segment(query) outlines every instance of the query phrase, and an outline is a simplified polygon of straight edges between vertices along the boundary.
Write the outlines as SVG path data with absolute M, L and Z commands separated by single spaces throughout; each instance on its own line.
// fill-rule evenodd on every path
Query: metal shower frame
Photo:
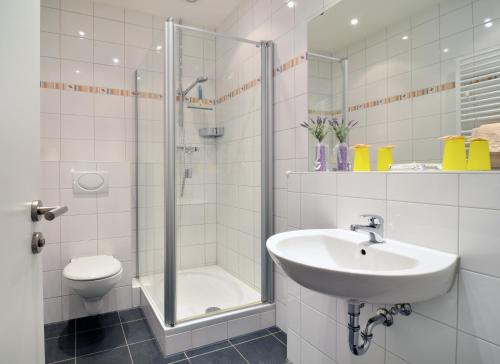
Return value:
M 273 125 L 273 62 L 274 44 L 269 41 L 262 41 L 258 42 L 183 25 L 175 23 L 174 18 L 168 18 L 165 23 L 165 87 L 164 91 L 165 99 L 165 136 L 164 153 L 165 169 L 164 174 L 165 222 L 164 295 L 164 315 L 165 325 L 176 326 L 176 291 L 177 277 L 176 254 L 176 186 L 175 174 L 176 160 L 176 114 L 175 110 L 177 93 L 175 86 L 176 29 L 183 29 L 211 35 L 221 38 L 252 44 L 261 49 L 261 188 L 262 192 L 261 204 L 261 303 L 274 303 L 274 274 L 273 263 L 265 247 L 266 239 L 274 233 L 273 213 L 274 209 L 273 172 L 274 168 Z

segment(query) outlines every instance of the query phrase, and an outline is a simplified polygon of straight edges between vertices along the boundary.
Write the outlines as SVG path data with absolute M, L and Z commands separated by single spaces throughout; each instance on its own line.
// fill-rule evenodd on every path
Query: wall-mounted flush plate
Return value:
M 73 182 L 73 191 L 76 193 L 98 193 L 107 192 L 109 188 L 108 177 L 108 171 L 78 171 L 72 170 Z

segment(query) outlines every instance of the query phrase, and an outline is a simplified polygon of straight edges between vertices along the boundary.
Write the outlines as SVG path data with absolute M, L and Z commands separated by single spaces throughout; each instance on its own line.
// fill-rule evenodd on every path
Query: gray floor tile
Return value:
M 286 363 L 286 347 L 273 336 L 272 335 L 237 345 L 236 348 L 240 351 L 250 364 L 282 364 Z

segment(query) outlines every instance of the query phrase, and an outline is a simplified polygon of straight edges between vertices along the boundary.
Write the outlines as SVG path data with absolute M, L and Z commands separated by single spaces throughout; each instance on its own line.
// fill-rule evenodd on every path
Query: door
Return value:
M 39 68 L 40 28 L 39 16 L 40 3 L 36 0 L 23 0 L 7 1 L 1 0 L 0 5 L 0 247 L 0 288 L 0 363 L 34 363 L 44 363 L 43 331 L 43 315 L 41 254 L 31 254 L 31 237 L 37 226 L 30 220 L 30 202 L 38 198 L 39 178 L 39 114 L 40 94 L 39 87 L 40 73 Z

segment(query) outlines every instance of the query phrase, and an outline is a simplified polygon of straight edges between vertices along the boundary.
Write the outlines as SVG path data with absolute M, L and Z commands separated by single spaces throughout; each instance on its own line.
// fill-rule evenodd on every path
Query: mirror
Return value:
M 490 146 L 492 167 L 499 168 L 500 142 L 500 4 L 496 1 L 451 1 L 441 2 L 434 0 L 342 0 L 308 23 L 308 77 L 309 119 L 315 120 L 319 117 L 335 118 L 340 122 L 347 114 L 346 121 L 355 120 L 348 134 L 349 158 L 352 163 L 353 146 L 357 144 L 369 144 L 371 170 L 376 170 L 377 151 L 381 146 L 393 145 L 393 164 L 417 162 L 441 163 L 443 151 L 443 136 L 458 135 L 487 138 Z M 328 169 L 337 169 L 339 139 L 331 131 L 323 140 L 324 150 L 320 151 L 317 139 L 309 135 L 309 169 L 318 170 L 321 151 L 326 155 Z

